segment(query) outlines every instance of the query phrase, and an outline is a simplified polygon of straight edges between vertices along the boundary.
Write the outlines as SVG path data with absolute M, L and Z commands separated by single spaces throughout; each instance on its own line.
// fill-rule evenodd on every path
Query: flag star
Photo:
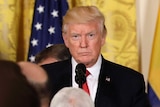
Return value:
M 52 17 L 53 16 L 54 17 L 58 17 L 58 11 L 54 10 L 51 12 Z
M 29 58 L 29 59 L 31 62 L 35 62 L 35 56 L 31 55 Z
M 44 6 L 39 5 L 39 8 L 38 6 L 37 10 L 39 13 L 43 13 L 44 11 Z
M 53 44 L 48 43 L 46 47 L 47 48 L 53 45 Z
M 42 28 L 42 24 L 38 22 L 37 22 L 35 26 L 36 30 L 41 30 Z
M 54 33 L 55 33 L 55 27 L 50 26 L 50 28 L 48 30 L 50 34 L 50 35 Z
M 31 41 L 31 43 L 33 47 L 38 45 L 38 40 L 34 39 Z
M 35 62 L 36 58 L 36 54 L 45 48 L 50 47 L 50 46 L 56 44 L 54 43 L 59 43 L 63 42 L 63 39 L 61 37 L 62 32 L 60 27 L 61 23 L 59 20 L 63 20 L 62 19 L 64 15 L 68 9 L 68 5 L 67 0 L 62 0 L 66 2 L 58 2 L 61 0 L 48 0 L 48 2 L 43 2 L 46 0 L 35 0 L 36 5 L 33 15 L 33 22 L 31 30 L 31 37 L 29 43 L 30 44 L 29 48 L 28 57 L 27 59 L 30 61 Z M 61 7 L 63 3 L 63 8 L 58 8 L 60 5 Z M 52 38 L 53 38 L 54 35 L 56 37 L 53 39 L 49 39 Z M 44 22 L 44 19 L 48 19 L 47 21 L 45 20 Z M 58 33 L 58 35 L 56 35 L 54 34 Z M 49 13 L 46 13 L 47 12 Z M 47 14 L 49 15 L 46 15 Z M 53 23 L 54 22 L 56 23 Z

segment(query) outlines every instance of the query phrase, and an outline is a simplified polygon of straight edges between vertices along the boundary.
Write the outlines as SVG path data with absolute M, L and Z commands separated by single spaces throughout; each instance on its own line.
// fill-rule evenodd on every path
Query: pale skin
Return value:
M 96 21 L 92 21 L 94 22 L 90 22 L 81 24 L 71 24 L 67 25 L 67 30 L 66 34 L 63 35 L 63 37 L 65 44 L 69 49 L 71 54 L 76 61 L 77 63 L 81 63 L 85 64 L 87 68 L 88 68 L 94 65 L 96 62 L 100 54 L 101 48 L 104 45 L 106 36 L 101 33 L 103 32 L 101 32 L 97 22 Z

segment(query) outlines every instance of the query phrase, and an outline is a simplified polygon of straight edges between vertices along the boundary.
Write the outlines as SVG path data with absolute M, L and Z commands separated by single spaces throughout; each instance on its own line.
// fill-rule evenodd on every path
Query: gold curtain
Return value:
M 15 61 L 25 60 L 27 56 L 28 51 L 29 37 L 30 37 L 32 18 L 33 14 L 34 0 L 1 0 L 0 3 L 0 42 L 0 59 L 5 59 Z
M 73 6 L 88 5 L 93 5 L 97 6 L 104 15 L 106 19 L 106 25 L 108 32 L 106 40 L 106 43 L 102 49 L 102 53 L 105 58 L 109 60 L 120 64 L 134 69 L 138 71 L 139 71 L 139 63 L 138 50 L 136 34 L 136 15 L 135 4 L 136 4 L 135 0 L 68 0 L 70 8 L 75 7 Z
M 69 5 L 69 9 L 75 6 L 86 5 L 94 5 L 98 7 L 104 15 L 106 19 L 106 26 L 108 30 L 108 32 L 106 42 L 102 50 L 102 53 L 105 58 L 109 60 L 134 69 L 138 71 L 139 69 L 138 47 L 137 46 L 136 31 L 135 0 L 68 0 Z M 0 15 L 0 59 L 7 59 L 16 61 L 25 60 L 26 60 L 28 52 L 29 43 L 29 39 L 31 30 L 32 19 L 33 15 L 34 0 L 1 0 L 0 3 L 0 10 L 1 8 Z

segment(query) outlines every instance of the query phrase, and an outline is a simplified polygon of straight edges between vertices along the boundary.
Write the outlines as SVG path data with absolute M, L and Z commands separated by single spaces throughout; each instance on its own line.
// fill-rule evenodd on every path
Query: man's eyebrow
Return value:
M 73 33 L 70 34 L 72 35 L 81 35 L 78 33 L 73 32 Z
M 93 34 L 94 33 L 95 35 L 96 31 L 91 31 L 85 34 Z

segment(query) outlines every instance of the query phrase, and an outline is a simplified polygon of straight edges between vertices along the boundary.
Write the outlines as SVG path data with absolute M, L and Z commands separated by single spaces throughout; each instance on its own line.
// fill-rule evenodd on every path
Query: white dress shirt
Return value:
M 91 73 L 89 74 L 91 75 L 87 76 L 87 83 L 89 88 L 90 94 L 91 97 L 93 101 L 95 101 L 96 91 L 97 93 L 98 79 L 99 75 L 102 61 L 102 58 L 100 54 L 97 61 L 92 67 L 88 68 L 85 68 Z M 77 87 L 78 89 L 78 85 L 75 81 L 75 77 L 76 73 L 75 75 L 75 70 L 77 63 L 73 57 L 72 58 L 72 72 L 73 70 L 72 75 L 72 84 L 73 82 L 72 86 L 75 87 Z

